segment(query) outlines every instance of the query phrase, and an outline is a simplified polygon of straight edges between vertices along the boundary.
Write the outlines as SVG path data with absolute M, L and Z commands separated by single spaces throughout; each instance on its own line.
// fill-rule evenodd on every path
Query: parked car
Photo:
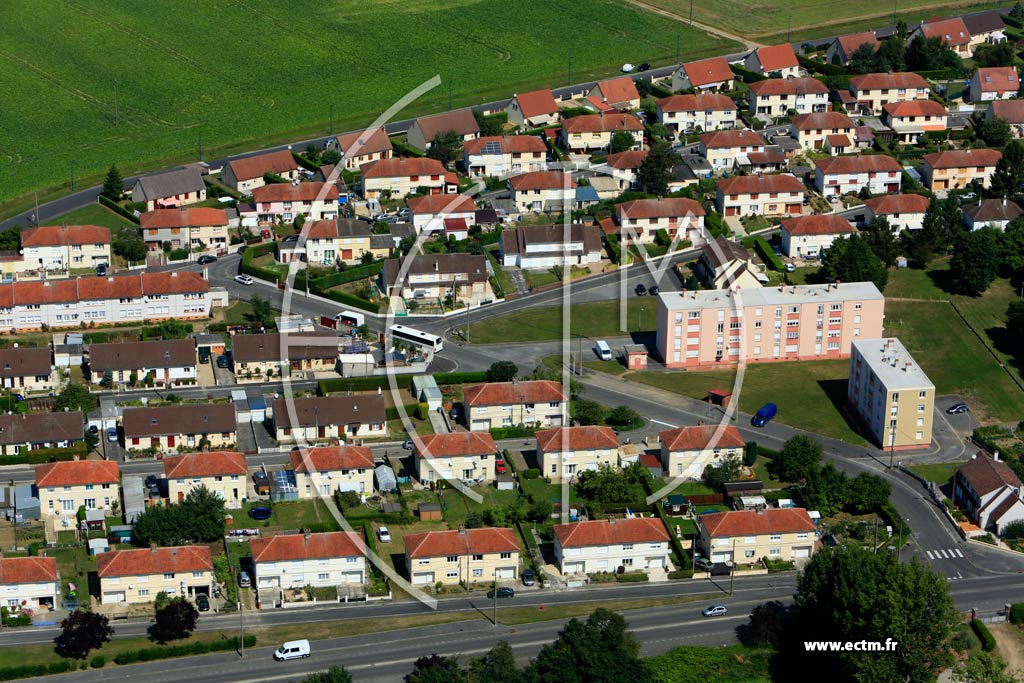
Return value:
M 621 70 L 624 73 L 630 73 L 636 70 L 636 66 L 631 63 L 626 63 L 622 65 Z
M 977 194 L 974 192 L 968 192 L 960 195 L 961 201 L 971 201 L 977 199 Z
M 412 214 L 410 208 L 403 208 L 396 211 L 396 216 L 405 219 L 411 218 Z
M 413 441 L 411 440 L 406 440 L 403 444 L 403 449 L 408 450 L 412 450 L 413 448 Z
M 703 616 L 706 617 L 722 616 L 728 613 L 727 608 L 723 605 L 713 605 L 706 608 L 702 611 Z
M 248 275 L 241 274 L 234 276 L 234 280 L 239 283 L 245 285 L 251 285 L 254 283 L 254 279 Z
M 198 594 L 195 598 L 195 602 L 198 612 L 205 612 L 210 610 L 210 604 L 209 600 L 207 596 L 203 594 Z
M 243 588 L 247 588 L 251 586 L 251 579 L 247 571 L 241 571 L 238 576 L 238 582 L 239 586 Z
M 650 68 L 650 64 L 646 62 L 644 62 L 639 65 L 636 69 L 637 72 L 644 72 L 649 70 Z
M 386 526 L 380 526 L 377 531 L 377 535 L 380 541 L 386 543 L 391 542 L 391 536 L 389 531 Z
M 155 474 L 151 474 L 145 477 L 144 483 L 146 487 L 150 487 L 158 485 L 158 478 Z
M 507 472 L 507 465 L 503 459 L 497 459 L 495 465 L 495 469 L 498 474 L 503 474 Z
M 218 368 L 225 369 L 230 368 L 230 360 L 227 356 L 222 354 L 218 356 L 216 363 Z
M 283 643 L 279 649 L 275 651 L 273 656 L 276 661 L 284 661 L 299 658 L 305 658 L 310 656 L 310 645 L 308 640 L 300 640 L 296 641 L 291 641 Z
M 969 412 L 969 407 L 964 403 L 957 403 L 946 410 L 947 414 L 960 414 Z
M 489 599 L 498 598 L 510 598 L 514 597 L 514 589 L 510 587 L 502 587 L 495 589 L 488 590 L 487 596 Z
M 535 586 L 535 575 L 533 569 L 528 568 L 523 571 L 522 576 L 522 581 L 525 586 Z
M 646 286 L 641 283 L 635 287 L 635 292 L 637 296 L 643 296 L 647 294 Z
M 774 418 L 777 413 L 777 406 L 773 403 L 767 403 L 762 406 L 752 418 L 751 424 L 756 427 L 764 427 L 770 420 Z
M 240 255 L 244 254 L 245 251 L 247 247 L 247 245 L 243 244 L 236 249 L 236 253 Z
M 197 260 L 198 265 L 204 265 L 216 262 L 218 260 L 216 256 L 210 255 L 202 255 Z
M 282 241 L 286 243 L 299 241 L 298 240 L 300 235 L 296 235 L 292 234 L 294 235 L 289 235 L 285 237 Z
M 96 266 L 96 276 L 101 277 L 106 276 L 108 267 L 107 264 L 101 263 Z
M 261 237 L 264 239 L 271 239 L 273 238 L 273 234 L 271 230 L 265 228 L 261 230 Z
M 652 285 L 648 290 L 648 294 L 652 296 L 657 296 L 660 292 L 660 288 L 656 285 Z
M 796 268 L 794 264 L 790 263 L 786 263 L 784 267 L 785 267 L 786 272 L 791 273 L 795 272 Z
M 693 563 L 694 569 L 702 571 L 709 572 L 713 569 L 714 563 L 707 559 L 702 557 L 694 558 Z
M 206 364 L 210 362 L 211 357 L 211 353 L 209 347 L 204 347 L 199 350 L 198 355 L 199 362 L 202 364 Z
M 112 427 L 107 429 L 107 442 L 118 442 L 118 432 L 116 428 Z

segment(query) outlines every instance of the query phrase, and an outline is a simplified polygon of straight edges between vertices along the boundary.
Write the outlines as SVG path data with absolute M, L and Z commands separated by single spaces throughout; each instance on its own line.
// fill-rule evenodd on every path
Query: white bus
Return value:
M 443 338 L 432 334 L 427 333 L 402 325 L 395 325 L 390 327 L 390 333 L 393 339 L 398 339 L 432 349 L 435 353 L 440 352 L 443 348 Z

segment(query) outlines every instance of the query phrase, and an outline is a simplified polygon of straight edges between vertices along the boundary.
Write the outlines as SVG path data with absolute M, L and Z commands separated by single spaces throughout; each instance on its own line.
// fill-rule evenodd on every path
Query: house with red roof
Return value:
M 737 120 L 737 108 L 735 102 L 725 95 L 714 93 L 700 93 L 693 95 L 673 95 L 657 100 L 657 121 L 666 126 L 670 131 L 691 134 L 699 127 L 703 132 L 734 128 Z
M 776 118 L 788 115 L 791 110 L 799 114 L 823 112 L 828 110 L 829 89 L 819 79 L 809 78 L 771 78 L 750 83 L 749 111 L 760 118 Z
M 1021 85 L 1016 67 L 986 67 L 978 68 L 971 79 L 969 88 L 971 101 L 975 102 L 1011 99 L 1017 97 Z
M 900 193 L 902 181 L 902 167 L 897 160 L 886 155 L 852 155 L 816 160 L 815 183 L 816 189 L 826 197 L 860 193 L 866 187 L 872 194 Z
M 410 145 L 423 152 L 429 151 L 435 137 L 453 130 L 463 143 L 476 138 L 480 136 L 480 129 L 472 110 L 468 108 L 455 110 L 417 118 L 407 132 L 407 140 Z
M 404 539 L 407 572 L 413 585 L 419 586 L 448 585 L 501 582 L 513 582 L 519 577 L 519 558 L 520 548 L 513 528 L 487 528 L 430 531 L 423 533 L 407 534 Z
M 266 182 L 265 178 L 268 174 L 279 177 L 290 182 L 299 179 L 298 164 L 290 150 L 285 149 L 232 160 L 225 165 L 221 175 L 221 181 L 227 186 L 244 195 L 250 194 L 253 189 L 264 186 Z
M 724 57 L 720 56 L 681 65 L 672 75 L 672 90 L 676 92 L 689 89 L 700 91 L 716 90 L 722 92 L 733 89 L 734 75 L 728 63 Z
M 923 228 L 923 222 L 925 214 L 930 203 L 928 197 L 915 194 L 887 194 L 867 199 L 864 203 L 866 208 L 865 222 L 869 223 L 876 217 L 884 217 L 897 235 L 904 230 L 918 230 Z
M 168 500 L 172 503 L 181 503 L 193 489 L 203 487 L 222 499 L 227 509 L 236 509 L 242 507 L 243 500 L 248 498 L 247 487 L 247 465 L 244 453 L 230 451 L 211 451 L 213 452 L 192 453 L 164 458 L 164 476 L 167 482 Z
M 903 144 L 915 144 L 919 142 L 927 131 L 942 131 L 947 129 L 948 112 L 944 106 L 933 100 L 918 100 L 885 104 L 882 122 L 893 130 L 896 134 L 896 139 Z
M 889 73 L 870 73 L 852 77 L 849 84 L 849 98 L 844 98 L 848 109 L 870 115 L 881 115 L 884 105 L 900 102 L 926 100 L 930 98 L 931 86 L 921 75 L 911 72 L 891 72 Z
M 369 447 L 350 445 L 310 447 L 300 447 L 292 450 L 290 456 L 300 499 L 308 499 L 333 496 L 336 491 L 351 491 L 357 493 L 364 499 L 373 493 L 373 482 L 374 460 Z
M 4 607 L 14 616 L 21 610 L 37 610 L 43 608 L 57 608 L 60 595 L 59 575 L 55 557 L 0 557 L 0 598 Z
M 699 425 L 659 431 L 661 465 L 671 478 L 683 477 L 694 480 L 699 480 L 708 466 L 717 467 L 727 459 L 743 455 L 745 443 L 737 428 L 731 425 Z
M 341 153 L 343 159 L 339 162 L 345 170 L 356 171 L 368 162 L 393 158 L 393 147 L 389 137 L 383 127 L 378 127 L 337 136 L 332 142 L 334 147 Z
M 516 126 L 527 128 L 536 128 L 556 124 L 560 118 L 560 110 L 551 90 L 543 89 L 524 93 L 515 93 L 505 109 L 508 117 L 508 121 Z
M 953 503 L 983 530 L 1000 534 L 1007 524 L 1024 519 L 1024 489 L 1020 479 L 1007 463 L 1000 459 L 998 454 L 992 456 L 980 450 L 957 471 L 954 480 Z
M 908 44 L 920 35 L 926 38 L 937 38 L 962 58 L 970 58 L 973 54 L 972 37 L 964 21 L 960 16 L 946 19 L 922 22 L 918 27 L 911 31 L 907 38 Z
M 226 253 L 228 245 L 228 219 L 226 210 L 209 207 L 175 207 L 177 208 L 159 209 L 144 213 L 140 217 L 140 225 L 143 238 L 149 251 L 161 251 L 165 243 L 169 243 L 173 249 L 187 249 L 192 260 L 205 253 Z
M 545 170 L 547 155 L 547 146 L 541 137 L 533 135 L 518 135 L 514 136 L 484 136 L 463 144 L 463 162 L 468 174 L 473 177 L 491 177 L 502 178 L 527 172 Z
M 159 208 L 168 208 L 201 202 L 207 200 L 207 191 L 202 172 L 197 164 L 155 173 L 139 178 L 131 190 L 132 201 L 145 203 L 147 212 Z
M 716 182 L 716 209 L 724 216 L 737 216 L 752 215 L 775 216 L 798 215 L 802 213 L 805 196 L 805 188 L 802 182 L 790 174 L 775 174 L 760 176 L 733 176 Z
M 561 224 L 533 225 L 517 224 L 514 228 L 503 230 L 499 246 L 499 255 L 504 266 L 526 269 L 548 269 L 555 267 L 587 266 L 601 260 L 602 247 L 600 229 L 597 225 L 587 225 L 574 223 L 567 227 Z
M 826 63 L 833 64 L 837 56 L 840 64 L 845 66 L 853 56 L 857 49 L 866 44 L 871 46 L 874 53 L 879 50 L 880 44 L 874 32 L 869 31 L 840 36 L 836 37 L 830 45 L 826 53 Z
M 452 433 L 415 436 L 412 440 L 415 469 L 420 482 L 424 484 L 445 481 L 470 484 L 495 480 L 495 465 L 500 450 L 489 433 L 483 432 L 454 432 Z
M 705 239 L 704 224 L 706 212 L 700 203 L 688 198 L 680 197 L 665 198 L 661 197 L 654 199 L 645 199 L 631 200 L 616 205 L 616 221 L 619 228 L 618 232 L 627 240 L 645 243 L 653 242 L 660 230 L 665 230 L 670 239 L 675 239 L 678 233 L 682 232 L 681 239 L 689 239 L 694 242 Z
M 986 120 L 1001 119 L 1005 121 L 1010 125 L 1013 137 L 1020 138 L 1024 135 L 1024 100 L 1016 99 L 1012 100 L 995 100 L 991 102 L 985 112 Z
M 92 225 L 63 225 L 61 226 L 42 226 L 22 229 L 20 237 L 22 259 L 18 269 L 22 272 L 31 270 L 46 271 L 69 271 L 73 269 L 92 269 L 101 264 L 109 264 L 111 260 L 111 237 L 109 228 Z
M 206 545 L 192 546 L 155 547 L 139 549 L 119 550 L 97 554 L 96 559 L 97 574 L 99 579 L 101 604 L 146 604 L 154 601 L 161 591 L 171 598 L 179 597 L 192 598 L 199 594 L 211 595 L 215 579 L 210 548 Z
M 400 198 L 415 193 L 421 188 L 425 188 L 428 194 L 442 194 L 447 192 L 446 170 L 440 161 L 425 157 L 396 157 L 367 162 L 361 166 L 363 196 L 368 199 L 385 197 Z
M 573 481 L 581 472 L 598 470 L 604 467 L 619 467 L 618 438 L 612 428 L 604 426 L 571 426 L 538 431 L 535 435 L 537 447 L 536 452 L 541 474 L 552 482 Z
M 367 563 L 366 558 L 367 546 L 359 533 L 338 531 L 321 533 L 295 533 L 253 538 L 250 543 L 255 574 L 256 587 L 274 603 L 284 601 L 282 593 L 286 590 L 302 589 L 307 586 L 315 588 L 338 588 L 340 593 L 343 588 L 350 597 L 363 596 L 362 584 L 366 582 Z
M 805 508 L 769 508 L 762 510 L 748 510 L 711 513 L 698 516 L 697 522 L 703 556 L 715 563 L 755 564 L 762 559 L 803 562 L 814 553 L 816 540 L 816 526 Z
M 443 230 L 445 219 L 463 219 L 469 222 L 475 219 L 476 204 L 470 196 L 464 194 L 448 193 L 446 194 L 432 194 L 409 197 L 406 202 L 411 214 L 413 224 L 418 232 L 437 232 Z
M 854 226 L 846 218 L 833 214 L 810 215 L 784 220 L 781 225 L 781 243 L 783 252 L 787 257 L 817 258 L 835 242 L 838 237 L 848 237 L 855 232 Z
M 844 114 L 830 111 L 798 115 L 790 118 L 790 134 L 801 146 L 806 151 L 813 151 L 823 147 L 828 136 L 833 135 L 842 135 L 852 140 L 855 126 L 854 122 Z
M 643 146 L 644 128 L 642 121 L 636 116 L 630 113 L 607 112 L 577 116 L 565 120 L 559 132 L 559 144 L 570 153 L 586 153 L 609 149 L 613 135 L 617 132 L 624 131 L 632 135 L 634 139 L 633 149 L 639 149 Z
M 953 189 L 962 189 L 973 183 L 977 183 L 986 188 L 990 187 L 992 176 L 1001 157 L 1000 150 L 982 149 L 950 150 L 924 155 L 921 169 L 922 181 L 926 188 L 933 192 L 943 192 Z
M 706 158 L 716 172 L 731 170 L 736 166 L 739 159 L 753 153 L 764 153 L 766 149 L 766 142 L 758 133 L 748 130 L 724 130 L 705 134 L 701 136 L 698 148 L 700 154 Z
M 588 97 L 596 99 L 611 108 L 625 111 L 638 109 L 640 105 L 640 96 L 633 80 L 628 76 L 622 76 L 598 82 L 592 90 L 588 93 Z
M 644 572 L 653 569 L 670 570 L 670 539 L 663 523 L 656 517 L 634 517 L 622 519 L 609 519 L 560 524 L 553 526 L 555 560 L 563 576 L 599 573 Z
M 559 427 L 567 422 L 568 401 L 560 383 L 548 380 L 532 380 L 482 384 L 466 387 L 463 391 L 467 425 L 473 432 L 487 432 L 494 428 L 517 426 L 550 427 Z
M 257 215 L 258 222 L 263 224 L 292 221 L 299 215 L 303 215 L 306 220 L 323 220 L 337 218 L 339 193 L 336 185 L 319 182 L 301 182 L 299 183 L 276 183 L 254 189 L 252 193 Z
M 639 170 L 648 154 L 648 150 L 628 150 L 620 153 L 609 154 L 606 158 L 605 164 L 592 166 L 599 173 L 603 173 L 610 179 L 614 181 L 620 193 L 632 189 L 640 189 Z
M 508 182 L 511 200 L 521 213 L 561 211 L 566 208 L 571 210 L 574 205 L 576 193 L 576 183 L 570 172 L 559 170 L 544 170 L 525 173 L 511 177 Z
M 67 518 L 75 516 L 79 508 L 111 510 L 115 501 L 120 501 L 120 475 L 118 464 L 113 461 L 77 460 L 51 463 L 35 466 L 35 484 L 42 514 Z
M 791 44 L 785 43 L 779 45 L 759 47 L 748 54 L 744 61 L 744 69 L 766 76 L 785 79 L 799 76 L 801 71 L 799 63 Z
M 453 253 L 449 254 L 427 254 L 385 260 L 384 268 L 378 281 L 380 289 L 389 296 L 399 296 L 408 301 L 435 303 L 449 299 L 462 305 L 475 305 L 495 298 L 490 284 L 486 258 L 483 254 Z

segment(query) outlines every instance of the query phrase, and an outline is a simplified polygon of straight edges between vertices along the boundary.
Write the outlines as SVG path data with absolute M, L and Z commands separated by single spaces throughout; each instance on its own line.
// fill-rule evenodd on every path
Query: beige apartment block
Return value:
M 256 577 L 256 585 L 259 590 L 300 589 L 306 586 L 319 587 L 333 587 L 364 583 L 366 579 L 366 557 L 363 551 L 365 544 L 356 532 L 327 532 L 323 533 L 287 534 L 256 538 L 250 541 Z
M 757 511 L 733 511 L 712 513 L 698 516 L 697 522 L 700 533 L 700 543 L 704 557 L 714 562 L 731 562 L 742 565 L 755 564 L 763 558 L 781 561 L 800 561 L 810 557 L 814 551 L 816 536 L 816 527 L 804 508 L 769 508 Z
M 244 453 L 228 451 L 216 451 L 214 452 L 198 453 L 169 457 L 164 460 L 165 473 L 168 489 L 168 499 L 172 504 L 181 503 L 193 489 L 204 487 L 225 502 L 225 507 L 229 509 L 241 508 L 243 499 L 247 498 L 247 465 Z
M 166 593 L 168 597 L 193 597 L 199 593 L 211 595 L 214 578 L 210 548 L 206 546 L 179 546 L 160 548 L 156 547 L 100 553 L 95 557 L 100 586 L 101 604 L 145 604 L 153 601 L 160 592 Z
M 555 525 L 553 529 L 555 539 L 554 548 L 556 563 L 563 575 L 584 574 L 603 572 L 628 572 L 670 568 L 670 551 L 669 534 L 658 517 L 597 520 Z
M 54 557 L 36 557 L 0 557 L 0 605 L 12 613 L 16 613 L 21 610 L 36 610 L 42 608 L 54 609 L 58 606 L 61 592 L 57 565 Z
M 332 496 L 337 491 L 350 491 L 360 494 L 364 499 L 373 493 L 374 459 L 369 447 L 345 445 L 294 449 L 290 455 L 292 467 L 295 473 L 299 497 L 303 499 Z
M 893 73 L 873 73 L 856 76 L 850 79 L 849 90 L 858 110 L 877 115 L 881 114 L 885 105 L 894 103 L 929 99 L 931 88 L 927 80 L 914 72 L 897 72 Z
M 585 471 L 595 471 L 603 467 L 619 467 L 618 438 L 612 428 L 600 426 L 576 426 L 536 431 L 537 457 L 542 475 L 552 482 L 575 479 L 578 474 Z
M 729 425 L 701 425 L 665 430 L 658 433 L 661 444 L 660 459 L 665 471 L 671 477 L 685 477 L 689 479 L 700 479 L 708 466 L 718 466 L 727 458 L 744 454 L 745 442 L 736 427 Z
M 418 436 L 413 438 L 414 461 L 418 479 L 424 484 L 446 480 L 470 483 L 495 480 L 495 464 L 500 451 L 490 434 L 481 432 L 455 432 L 453 433 Z
M 464 401 L 467 412 L 467 422 L 472 431 L 488 431 L 494 428 L 522 425 L 526 426 L 553 427 L 563 426 L 567 419 L 567 399 L 559 383 L 547 380 L 495 383 L 471 386 L 464 389 Z
M 414 585 L 454 585 L 460 583 L 489 583 L 493 581 L 515 581 L 519 575 L 519 556 L 520 550 L 513 528 L 477 528 L 409 534 L 404 537 L 407 571 Z
M 970 149 L 966 150 L 951 150 L 924 155 L 921 173 L 925 187 L 934 192 L 942 192 L 954 189 L 963 189 L 975 181 L 985 188 L 990 187 L 992 175 L 1001 156 L 1000 151 L 993 149 Z
M 41 514 L 73 518 L 80 507 L 90 510 L 96 509 L 111 510 L 113 503 L 120 500 L 120 476 L 118 463 L 111 461 L 77 460 L 38 465 L 35 470 L 35 477 Z

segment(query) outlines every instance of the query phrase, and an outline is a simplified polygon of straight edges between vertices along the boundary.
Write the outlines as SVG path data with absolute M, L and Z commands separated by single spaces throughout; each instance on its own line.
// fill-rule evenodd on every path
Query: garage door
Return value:
M 659 556 L 654 558 L 647 558 L 647 568 L 661 568 L 663 565 L 663 560 Z
M 498 568 L 496 571 L 496 575 L 498 579 L 515 579 L 515 568 L 511 567 L 505 568 Z
M 413 578 L 413 585 L 423 585 L 432 584 L 434 581 L 434 576 L 433 572 L 423 572 L 419 573 L 414 573 Z
M 342 582 L 348 584 L 358 584 L 363 582 L 363 576 L 362 572 L 354 571 L 356 572 L 342 572 Z
M 721 553 L 713 553 L 712 556 L 711 561 L 717 563 L 723 562 L 727 562 L 731 561 L 732 557 L 730 552 L 725 552 Z
M 122 591 L 118 592 L 104 592 L 102 599 L 103 604 L 112 604 L 125 602 L 125 593 Z
M 804 547 L 794 547 L 793 552 L 793 558 L 805 558 L 810 556 L 810 549 L 809 545 Z
M 564 574 L 574 574 L 583 572 L 583 563 L 568 563 L 564 565 Z
M 489 431 L 490 427 L 490 420 L 474 420 L 472 424 L 472 431 Z

